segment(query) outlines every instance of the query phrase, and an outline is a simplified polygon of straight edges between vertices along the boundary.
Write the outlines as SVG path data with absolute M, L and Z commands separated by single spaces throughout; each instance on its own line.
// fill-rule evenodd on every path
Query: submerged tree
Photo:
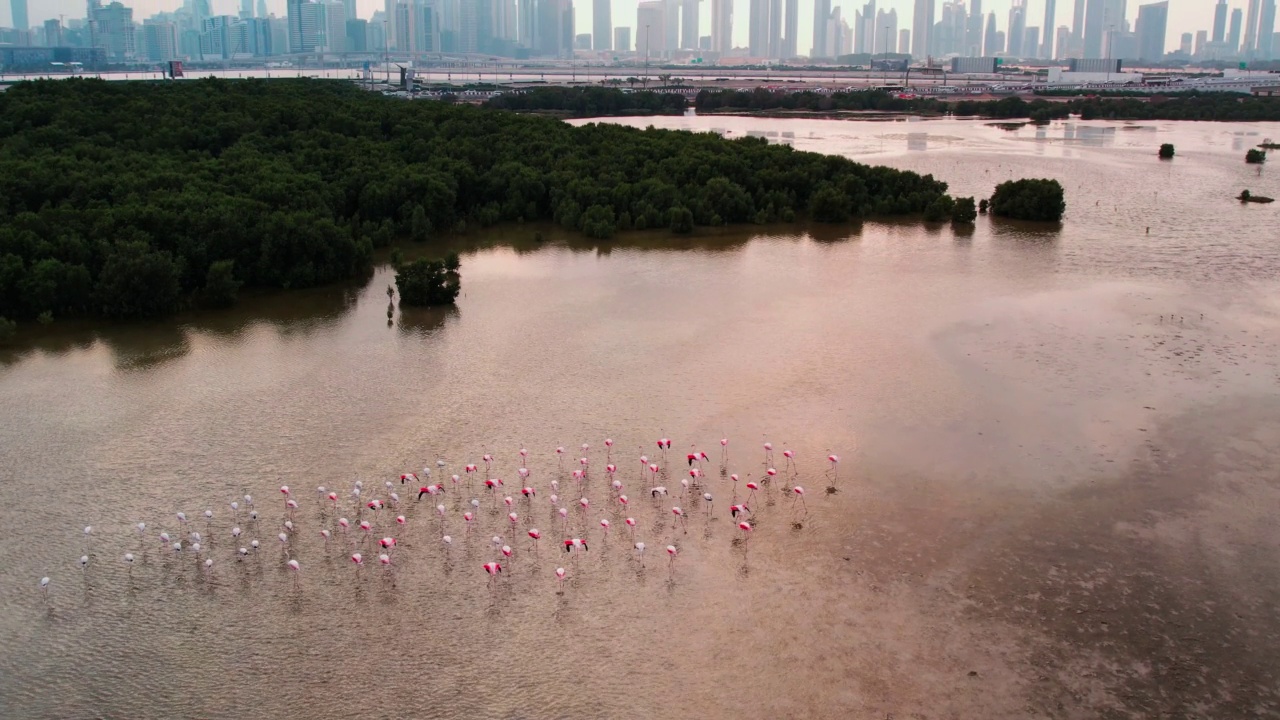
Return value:
M 1259 164 L 1265 162 L 1266 156 L 1266 152 L 1258 149 L 1249 149 L 1246 153 L 1245 162 L 1251 164 Z
M 1014 181 L 1006 181 L 997 186 L 990 202 L 990 208 L 994 215 L 1016 219 L 1038 221 L 1059 221 L 1065 211 L 1065 204 L 1063 188 L 1058 181 L 1050 179 L 1025 179 Z
M 1159 158 L 1164 159 L 1169 159 L 1174 157 L 1175 153 L 1174 145 L 1169 143 L 1163 143 L 1160 147 L 1158 153 Z
M 449 270 L 445 261 L 438 259 L 420 259 L 410 262 L 401 264 L 396 273 L 396 283 L 402 304 L 412 306 L 426 306 L 445 305 L 454 303 L 460 290 L 460 278 L 457 272 Z
M 953 224 L 971 224 L 975 221 L 977 214 L 973 197 L 960 197 L 955 199 L 951 213 L 951 220 Z

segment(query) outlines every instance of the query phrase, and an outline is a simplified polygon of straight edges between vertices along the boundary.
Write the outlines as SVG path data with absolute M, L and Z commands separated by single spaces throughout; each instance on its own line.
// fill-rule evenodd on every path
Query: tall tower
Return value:
M 1262 0 L 1262 7 L 1259 24 L 1257 49 L 1259 57 L 1264 60 L 1275 59 L 1274 48 L 1274 31 L 1276 11 L 1276 0 Z
M 782 58 L 795 58 L 798 54 L 798 24 L 799 0 L 785 0 L 784 27 L 785 34 L 782 49 Z
M 1007 43 L 1006 52 L 1013 57 L 1023 57 L 1033 53 L 1034 49 L 1023 48 L 1023 42 L 1025 38 L 1026 24 L 1026 13 L 1025 0 L 1013 0 L 1013 4 L 1010 10 L 1007 34 Z
M 915 59 L 920 60 L 928 57 L 934 23 L 935 9 L 934 0 L 915 0 L 912 33 L 912 54 Z
M 15 30 L 24 31 L 29 29 L 29 21 L 27 0 L 10 0 L 13 26 Z
M 592 42 L 594 50 L 612 50 L 612 31 L 611 4 L 610 0 L 593 0 Z
M 1044 21 L 1042 25 L 1043 33 L 1043 42 L 1039 54 L 1039 58 L 1050 59 L 1054 59 L 1054 41 L 1055 15 L 1056 5 L 1055 0 L 1045 0 L 1045 12 Z
M 1218 0 L 1214 10 L 1214 17 L 1212 41 L 1216 43 L 1224 42 L 1228 7 L 1226 0 Z
M 749 31 L 748 35 L 749 55 L 754 58 L 764 57 L 768 55 L 769 45 L 769 0 L 749 0 Z
M 831 0 L 814 0 L 813 41 L 810 57 L 817 58 L 831 56 L 835 54 L 826 47 L 827 29 L 827 24 L 831 11 Z
M 1083 42 L 1083 58 L 1101 58 L 1103 50 L 1103 34 L 1105 29 L 1104 22 L 1104 0 L 1087 0 Z
M 1228 37 L 1227 42 L 1228 46 L 1233 52 L 1238 50 L 1240 46 L 1242 22 L 1242 11 L 1238 8 L 1234 8 L 1231 12 Z
M 723 55 L 728 53 L 733 48 L 732 34 L 733 0 L 711 0 L 711 47 L 712 51 Z
M 682 0 L 681 14 L 680 49 L 698 49 L 699 35 L 699 0 Z
M 1259 24 L 1260 4 L 1260 0 L 1249 0 L 1244 33 L 1244 40 L 1243 44 L 1240 48 L 1240 53 L 1242 57 L 1248 58 L 1253 56 L 1256 50 L 1257 44 L 1257 33 Z

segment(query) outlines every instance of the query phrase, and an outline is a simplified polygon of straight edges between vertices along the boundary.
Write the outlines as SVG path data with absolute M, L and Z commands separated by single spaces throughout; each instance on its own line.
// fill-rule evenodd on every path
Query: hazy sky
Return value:
M 1181 33 L 1212 29 L 1213 6 L 1216 0 L 1169 0 L 1170 9 L 1166 49 L 1177 47 Z M 27 0 L 32 25 L 62 14 L 69 18 L 84 16 L 86 4 L 83 0 Z M 134 18 L 137 23 L 156 12 L 177 9 L 181 0 L 123 0 L 126 5 L 134 8 Z M 800 0 L 798 52 L 807 54 L 812 44 L 813 0 Z M 638 0 L 612 0 L 612 25 L 635 27 Z M 733 31 L 735 45 L 746 46 L 748 29 L 747 14 L 750 0 L 734 0 L 735 13 Z M 897 9 L 900 29 L 909 27 L 913 0 L 878 0 L 878 8 Z M 591 32 L 592 0 L 575 0 L 577 33 Z M 1005 30 L 1011 0 L 983 0 L 984 12 L 996 12 L 999 30 Z M 1071 25 L 1075 0 L 1057 0 L 1055 25 Z M 1028 26 L 1042 26 L 1045 0 L 1028 0 Z M 832 0 L 832 7 L 839 6 L 851 25 L 854 12 L 864 4 L 857 0 Z M 215 14 L 233 14 L 238 11 L 238 0 L 211 0 Z M 702 35 L 710 35 L 710 0 L 702 0 L 700 27 Z M 379 0 L 357 0 L 360 16 L 367 18 L 382 4 Z M 285 0 L 267 0 L 268 11 L 284 16 Z M 1126 15 L 1132 25 L 1142 0 L 1129 0 Z M 0 25 L 12 26 L 8 0 L 0 0 L 4 4 Z M 1247 9 L 1247 0 L 1228 0 L 1229 7 Z M 942 0 L 937 0 L 935 17 L 940 18 Z

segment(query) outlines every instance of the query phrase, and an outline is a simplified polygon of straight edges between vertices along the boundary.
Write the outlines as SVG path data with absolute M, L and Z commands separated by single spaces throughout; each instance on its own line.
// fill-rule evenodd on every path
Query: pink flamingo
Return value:
M 579 500 L 580 509 L 584 512 L 589 509 L 590 503 L 589 501 L 585 496 Z
M 336 510 L 338 499 L 338 494 L 335 492 L 329 492 L 327 496 L 333 507 Z
M 611 461 L 611 449 L 614 443 L 614 442 L 611 438 L 607 438 L 603 441 L 607 449 L 607 454 L 606 461 L 609 462 Z
M 696 445 L 692 446 L 693 451 L 687 454 L 686 458 L 689 466 L 692 467 L 695 463 L 699 463 L 703 460 L 709 461 L 709 458 L 705 452 L 697 451 L 696 449 Z
M 793 506 L 797 498 L 799 501 L 807 514 L 807 505 L 804 500 L 804 490 L 801 486 L 796 486 L 791 489 L 794 495 Z
M 559 586 L 559 591 L 562 595 L 566 572 L 563 567 L 559 567 L 555 569 L 555 575 L 557 579 Z
M 673 574 L 674 571 L 674 561 L 679 552 L 674 545 L 667 545 L 666 550 L 669 557 L 669 568 Z
M 505 506 L 509 508 L 513 506 L 514 500 L 512 496 L 504 496 L 504 502 Z
M 485 480 L 485 485 L 490 491 L 494 506 L 496 507 L 496 497 L 497 488 L 503 484 L 501 479 L 495 478 Z
M 703 493 L 703 500 L 707 503 L 706 507 L 708 516 L 712 513 L 713 503 L 713 495 L 709 492 Z
M 469 535 L 469 533 L 474 516 L 471 512 L 466 512 L 462 515 L 466 524 L 466 531 Z
M 531 539 L 534 547 L 535 553 L 537 555 L 538 543 L 541 537 L 541 534 L 539 530 L 535 528 L 531 528 L 533 529 L 528 530 L 528 535 Z
M 618 501 L 624 508 L 628 506 L 629 500 L 627 495 L 623 494 L 618 497 Z
M 343 518 L 339 518 L 337 522 L 342 531 L 346 533 L 349 528 L 349 520 L 344 517 Z
M 645 543 L 642 541 L 635 543 L 634 548 L 635 549 L 640 562 L 641 568 L 644 568 L 644 554 L 646 547 Z
M 496 562 L 490 562 L 483 565 L 484 570 L 488 573 L 490 586 L 496 578 L 502 571 L 501 565 Z
M 360 567 L 363 565 L 363 557 L 361 553 L 357 552 L 351 555 L 351 559 L 355 565 L 357 569 L 357 575 Z
M 722 448 L 721 461 L 721 465 L 727 465 L 728 459 L 728 447 L 729 442 L 727 438 L 721 438 L 720 443 Z
M 674 506 L 671 511 L 674 517 L 673 524 L 673 528 L 681 522 L 683 522 L 685 527 L 685 531 L 687 534 L 687 520 L 682 509 L 678 506 Z
M 622 489 L 622 485 L 621 481 L 615 479 L 611 483 L 611 487 L 615 494 L 619 493 Z
M 766 470 L 767 478 L 771 478 L 777 475 L 777 470 L 771 467 Z
M 568 525 L 568 516 L 569 512 L 567 508 L 562 507 L 557 510 L 560 516 L 564 523 L 565 527 L 567 531 Z
M 575 550 L 584 551 L 588 551 L 589 549 L 585 540 L 578 538 L 571 538 L 564 541 L 565 552 L 570 552 Z
M 418 495 L 418 500 L 420 500 L 424 494 L 429 495 L 434 497 L 435 495 L 444 493 L 444 487 L 439 483 L 420 487 Z
M 606 519 L 601 519 L 600 524 L 603 530 L 603 535 L 607 538 L 609 533 L 610 525 L 609 521 Z
M 737 515 L 741 513 L 743 514 L 750 513 L 749 507 L 745 504 L 740 505 L 736 504 L 731 506 L 731 516 L 736 519 Z
M 460 482 L 460 477 L 456 474 L 451 475 L 451 480 L 456 490 Z
M 607 474 L 612 478 L 616 472 L 617 468 L 615 464 L 607 464 L 605 469 Z
M 737 494 L 737 484 L 739 480 L 739 476 L 737 474 L 733 474 L 729 476 L 733 484 L 733 500 L 737 501 L 736 500 Z
M 660 466 L 656 463 L 651 463 L 648 467 L 652 477 L 656 480 L 660 469 Z
M 655 500 L 660 497 L 667 497 L 667 488 L 664 486 L 656 486 L 651 488 L 651 495 Z
M 527 480 L 530 475 L 530 470 L 526 467 L 522 467 L 517 469 L 517 473 L 519 477 L 523 480 Z
M 773 462 L 773 447 L 771 443 L 766 441 L 763 446 L 765 455 L 765 464 L 768 465 Z
M 510 522 L 513 529 L 514 530 L 518 522 L 519 517 L 516 512 L 512 512 L 508 514 L 508 518 Z
M 283 485 L 280 487 L 280 491 L 284 497 L 286 501 L 286 508 L 287 506 L 287 502 L 289 498 L 290 494 L 290 489 L 287 485 Z
M 625 518 L 625 522 L 632 537 L 634 537 L 634 528 L 636 524 L 635 518 L 630 517 Z
M 585 477 L 584 471 L 580 470 L 574 470 L 571 474 L 574 479 L 577 482 L 579 489 Z
M 526 462 L 528 451 L 526 448 L 522 448 L 518 451 L 521 458 L 521 467 L 522 469 L 526 467 Z
M 490 472 L 493 460 L 492 455 L 487 453 L 482 456 L 482 460 L 485 464 L 487 473 Z
M 324 540 L 324 544 L 326 548 L 329 541 L 331 537 L 331 532 L 327 529 L 321 529 L 320 533 Z
M 522 496 L 527 500 L 532 501 L 532 499 L 536 497 L 536 490 L 530 486 L 526 486 L 521 489 Z
M 789 449 L 784 449 L 783 454 L 786 461 L 785 469 L 789 469 L 793 471 L 798 470 L 794 461 L 795 453 Z
M 385 553 L 381 553 L 378 558 L 381 565 L 385 567 L 390 567 L 391 564 L 391 560 L 389 555 Z
M 557 466 L 558 470 L 562 470 L 563 455 L 565 451 L 564 447 L 560 446 L 555 449 L 555 453 L 557 457 Z
M 759 489 L 759 485 L 757 483 L 748 481 L 746 484 L 747 489 L 750 491 L 749 496 L 747 502 L 750 502 L 754 497 L 755 492 Z
M 827 459 L 830 464 L 829 472 L 831 473 L 833 486 L 838 479 L 838 466 L 840 459 L 838 455 L 830 454 Z
M 506 545 L 502 545 L 501 551 L 505 558 L 510 559 L 512 555 L 513 551 L 511 547 Z

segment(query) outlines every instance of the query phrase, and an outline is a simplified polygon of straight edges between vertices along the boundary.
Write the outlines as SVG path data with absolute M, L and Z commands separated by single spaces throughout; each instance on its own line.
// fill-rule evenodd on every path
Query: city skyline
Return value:
M 1196 3 L 1191 0 L 1169 0 L 1166 32 L 1163 42 L 1165 51 L 1176 49 L 1181 34 L 1214 29 L 1215 2 Z M 1007 30 L 1010 12 L 1016 5 L 1026 7 L 1025 25 L 1038 28 L 1044 17 L 1047 0 L 983 0 L 981 8 L 984 14 L 995 13 L 1001 31 Z M 67 20 L 84 18 L 85 0 L 27 0 L 29 24 L 34 27 L 61 14 Z M 812 44 L 808 39 L 814 35 L 814 0 L 800 0 L 796 52 L 800 55 L 808 55 Z M 749 12 L 752 0 L 733 0 L 732 28 L 733 46 L 746 48 L 749 43 Z M 921 0 L 878 0 L 879 9 L 885 11 L 896 10 L 899 29 L 913 29 L 915 7 L 924 4 Z M 136 23 L 159 12 L 171 12 L 182 5 L 176 0 L 133 0 L 124 4 L 133 9 Z M 612 27 L 629 27 L 635 29 L 639 0 L 611 0 Z M 594 22 L 593 0 L 574 0 L 574 32 L 591 34 Z M 826 7 L 841 9 L 841 14 L 852 26 L 855 12 L 863 7 L 865 0 L 820 0 Z M 1088 6 L 1123 2 L 1125 18 L 1132 30 L 1138 15 L 1138 8 L 1148 2 L 1113 0 L 1084 0 Z M 705 1 L 698 4 L 699 29 L 702 35 L 711 34 L 713 2 Z M 1074 0 L 1056 3 L 1055 21 L 1058 26 L 1073 24 Z M 241 0 L 208 0 L 214 14 L 237 15 L 240 10 Z M 355 0 L 358 17 L 367 19 L 384 6 L 384 0 Z M 286 13 L 286 0 L 266 0 L 267 11 L 283 18 Z M 1250 0 L 1227 1 L 1228 14 L 1237 9 L 1244 13 L 1248 11 Z M 0 25 L 11 27 L 10 0 L 5 0 L 0 5 L 4 13 L 0 18 Z M 934 22 L 940 21 L 945 0 L 933 0 Z M 1040 43 L 1046 40 L 1045 28 L 1039 27 Z

